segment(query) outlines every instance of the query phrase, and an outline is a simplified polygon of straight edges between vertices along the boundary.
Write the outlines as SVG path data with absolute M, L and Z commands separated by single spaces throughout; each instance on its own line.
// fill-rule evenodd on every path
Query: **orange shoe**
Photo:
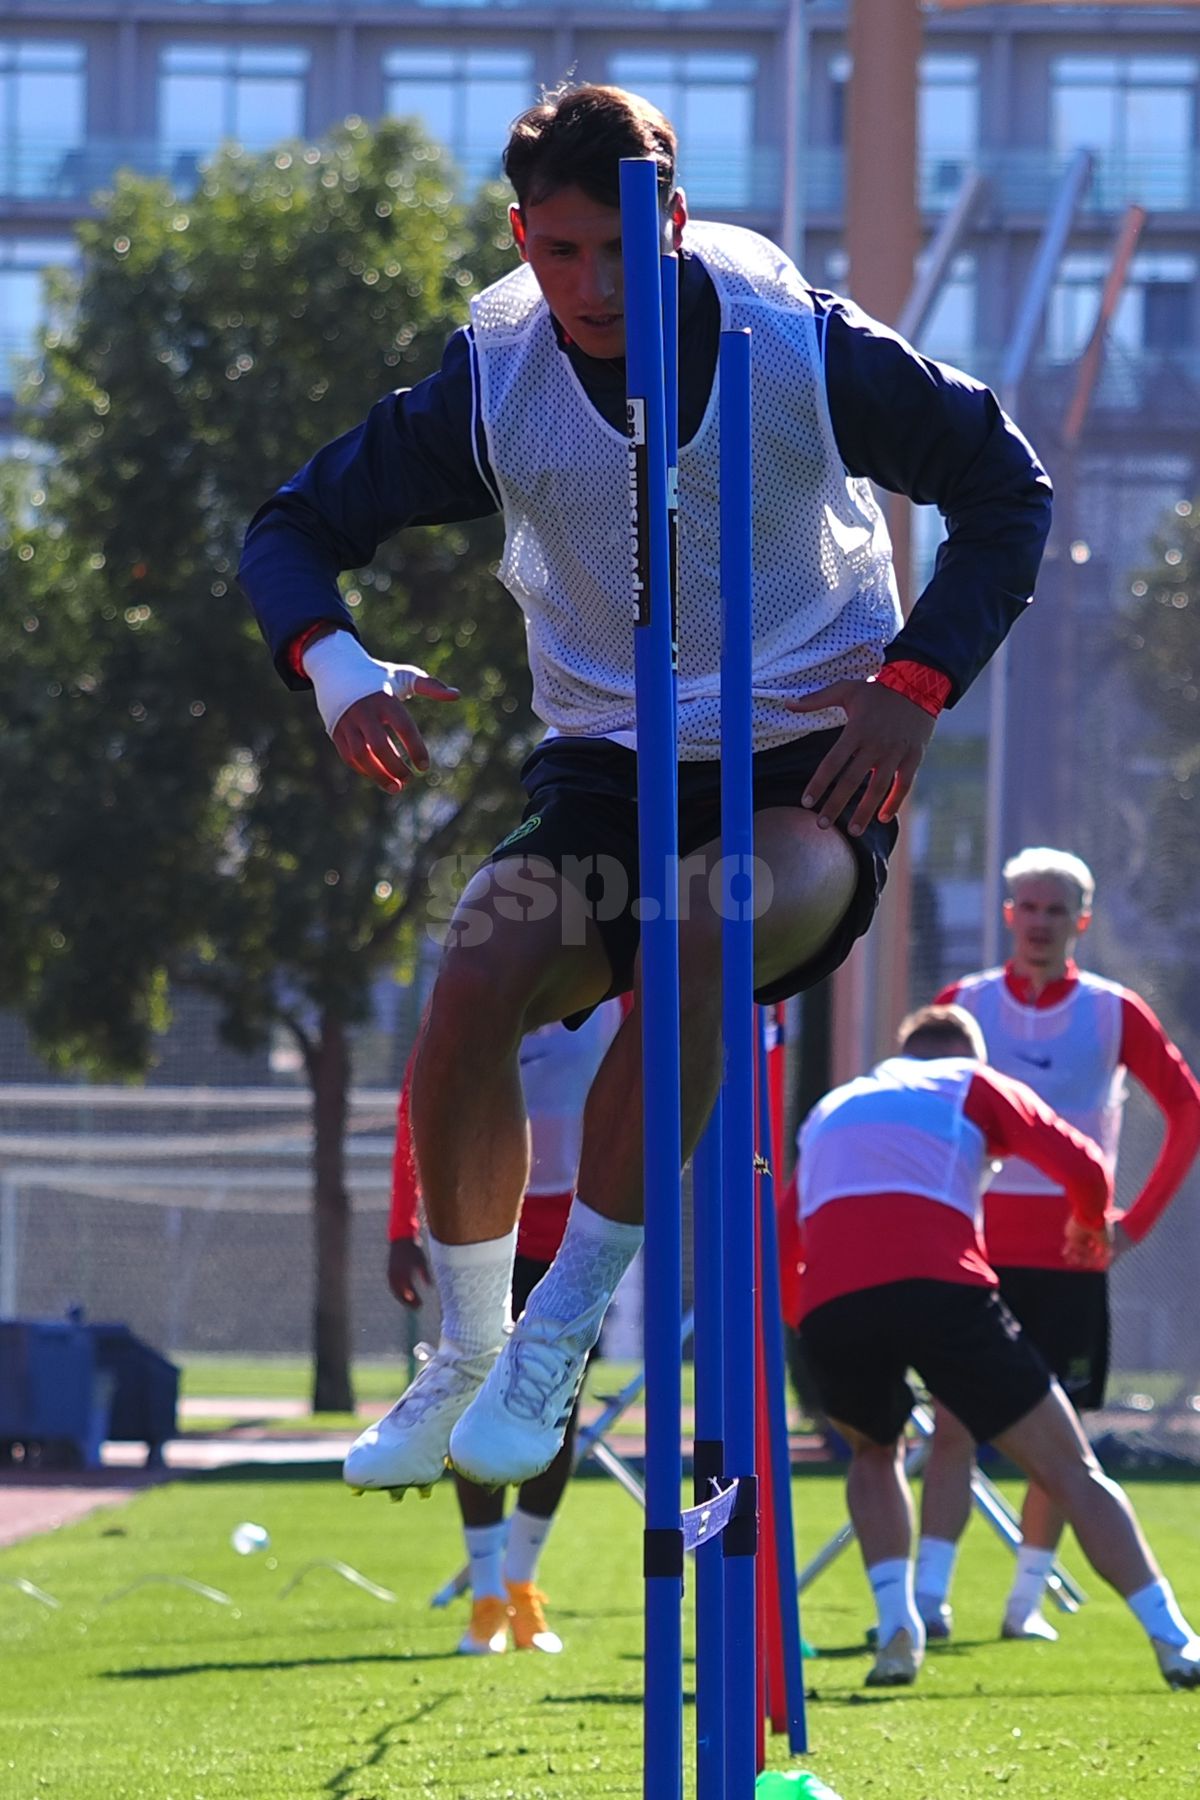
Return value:
M 532 1649 L 551 1654 L 561 1653 L 563 1646 L 562 1641 L 547 1625 L 544 1610 L 545 1596 L 532 1582 L 522 1583 L 506 1582 L 510 1602 L 509 1613 L 515 1645 L 518 1650 Z
M 509 1604 L 502 1598 L 494 1595 L 484 1595 L 474 1601 L 469 1626 L 458 1646 L 459 1654 L 481 1656 L 504 1654 L 508 1647 Z

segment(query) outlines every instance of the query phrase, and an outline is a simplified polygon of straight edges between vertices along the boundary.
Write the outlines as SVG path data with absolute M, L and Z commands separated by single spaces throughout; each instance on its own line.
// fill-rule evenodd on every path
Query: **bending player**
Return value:
M 399 793 L 429 759 L 408 700 L 453 701 L 454 691 L 412 667 L 372 659 L 338 590 L 337 570 L 367 564 L 382 540 L 404 525 L 504 512 L 507 538 L 499 576 L 524 611 L 537 712 L 550 731 L 523 769 L 527 815 L 469 883 L 448 936 L 413 1077 L 412 1112 L 444 1328 L 436 1354 L 384 1421 L 363 1433 L 345 1462 L 351 1485 L 390 1489 L 434 1481 L 446 1460 L 484 1484 L 526 1479 L 551 1463 L 611 1296 L 642 1241 L 640 1021 L 635 1000 L 588 1095 L 577 1196 L 560 1253 L 505 1341 L 517 1212 L 527 1179 L 527 1136 L 516 1057 L 524 1034 L 547 1021 L 576 1020 L 606 997 L 636 990 L 639 940 L 634 664 L 629 543 L 619 162 L 648 155 L 657 165 L 664 247 L 681 253 L 679 700 L 683 1137 L 689 1155 L 714 1100 L 720 1068 L 719 765 L 718 409 L 711 404 L 720 328 L 753 323 L 755 849 L 760 871 L 754 978 L 763 1002 L 798 993 L 839 966 L 874 914 L 902 804 L 942 708 L 969 687 L 1031 595 L 1049 521 L 1049 483 L 1038 461 L 987 389 L 923 357 L 841 298 L 812 289 L 772 243 L 734 226 L 690 223 L 670 125 L 650 103 L 616 88 L 586 86 L 554 94 L 515 121 L 505 154 L 519 267 L 472 302 L 470 327 L 452 338 L 438 375 L 381 401 L 362 426 L 323 450 L 259 512 L 248 533 L 240 576 L 285 681 L 312 685 L 338 754 L 388 793 Z M 902 623 L 887 537 L 870 481 L 940 507 L 950 527 L 930 583 Z
M 545 1275 L 561 1242 L 575 1185 L 584 1105 L 594 1075 L 621 1021 L 621 1004 L 615 1000 L 600 1006 L 576 1032 L 554 1023 L 535 1030 L 524 1039 L 520 1053 L 521 1082 L 530 1123 L 531 1167 L 519 1221 L 511 1300 L 513 1317 L 520 1315 L 534 1286 Z M 547 1470 L 522 1484 L 506 1526 L 503 1490 L 485 1489 L 457 1475 L 456 1486 L 470 1573 L 473 1613 L 458 1650 L 464 1654 L 485 1655 L 505 1652 L 510 1628 L 516 1648 L 559 1653 L 563 1642 L 546 1624 L 544 1595 L 537 1585 L 538 1564 L 572 1469 L 577 1406 L 567 1422 L 563 1444 Z M 421 1304 L 420 1285 L 432 1280 L 419 1240 L 419 1182 L 413 1155 L 409 1109 L 410 1083 L 406 1077 L 398 1111 L 387 1280 L 396 1299 L 410 1308 Z
M 1126 1496 L 1101 1470 L 1056 1379 L 999 1296 L 980 1236 L 982 1183 L 990 1156 L 1019 1154 L 1055 1181 L 1066 1199 L 1064 1258 L 1080 1268 L 1098 1268 L 1108 1260 L 1110 1175 L 1100 1147 L 1055 1115 L 1030 1089 L 983 1066 L 987 1051 L 976 1020 L 956 1006 L 929 1006 L 901 1026 L 898 1055 L 829 1094 L 812 1111 L 801 1133 L 800 1190 L 805 1259 L 800 1334 L 830 1418 L 853 1448 L 847 1500 L 879 1611 L 878 1650 L 867 1686 L 907 1685 L 917 1678 L 926 1635 L 915 1601 L 911 1496 L 904 1471 L 903 1433 L 913 1402 L 906 1371 L 914 1367 L 933 1395 L 960 1418 L 976 1440 L 993 1442 L 1048 1494 L 1071 1523 L 1092 1567 L 1123 1596 L 1150 1639 L 1161 1671 L 1171 1687 L 1200 1687 L 1200 1645 L 1151 1555 Z
M 1177 1191 L 1200 1146 L 1200 1085 L 1150 1009 L 1138 995 L 1076 967 L 1075 944 L 1091 923 L 1094 882 L 1081 859 L 1056 849 L 1029 848 L 1010 860 L 1004 871 L 1008 894 L 1003 913 L 1013 944 L 1006 966 L 966 977 L 937 997 L 964 1006 L 980 1023 L 994 1068 L 1024 1081 L 1073 1125 L 1099 1141 L 1115 1170 L 1127 1072 L 1139 1081 L 1164 1114 L 1165 1133 L 1157 1160 L 1140 1194 L 1115 1224 L 1116 1255 L 1142 1242 Z M 1006 1158 L 984 1201 L 984 1233 L 989 1259 L 999 1275 L 1001 1293 L 1078 1411 L 1102 1406 L 1108 1369 L 1109 1317 L 1106 1271 L 1073 1267 L 1064 1255 L 1063 1229 L 1070 1210 L 1061 1185 L 1019 1155 Z M 946 1638 L 952 1627 L 949 1593 L 957 1545 L 969 1517 L 973 1442 L 956 1418 L 939 1410 L 932 1452 L 924 1477 L 917 1577 L 918 1603 L 930 1637 Z M 1015 1578 L 1004 1610 L 1003 1637 L 1053 1639 L 1058 1635 L 1039 1610 L 1064 1523 L 1062 1512 L 1035 1480 L 1026 1492 Z

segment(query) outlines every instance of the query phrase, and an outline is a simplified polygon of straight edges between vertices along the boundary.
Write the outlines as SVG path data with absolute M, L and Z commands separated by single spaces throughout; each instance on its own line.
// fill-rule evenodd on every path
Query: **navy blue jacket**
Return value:
M 1051 486 L 1037 457 L 987 388 L 951 367 L 928 359 L 841 296 L 813 290 L 818 329 L 823 336 L 827 392 L 835 437 L 847 472 L 941 510 L 948 528 L 931 579 L 887 653 L 887 660 L 917 660 L 949 676 L 952 701 L 962 696 L 1031 598 L 1050 522 Z M 474 397 L 470 328 L 450 338 L 440 370 L 415 387 L 383 397 L 359 426 L 324 447 L 258 511 L 248 529 L 239 575 L 281 676 L 293 687 L 309 685 L 288 665 L 287 646 L 301 630 L 326 619 L 358 633 L 338 590 L 338 572 L 368 566 L 381 543 L 403 527 L 484 517 L 501 509 Z M 680 436 L 688 443 L 703 419 L 713 379 L 719 339 L 719 305 L 714 287 L 698 259 L 684 256 L 681 300 Z M 624 364 L 596 361 L 559 336 L 593 405 L 613 426 L 625 428 Z M 401 659 L 405 645 L 386 645 L 376 653 Z

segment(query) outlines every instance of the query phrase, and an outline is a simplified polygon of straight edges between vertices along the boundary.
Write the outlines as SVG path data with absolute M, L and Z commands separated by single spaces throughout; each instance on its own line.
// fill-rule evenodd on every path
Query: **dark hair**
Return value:
M 616 87 L 588 84 L 574 87 L 563 85 L 513 121 L 502 164 L 520 205 L 539 203 L 566 186 L 578 186 L 593 200 L 616 207 L 619 203 L 619 165 L 621 158 L 649 156 L 655 157 L 660 201 L 665 202 L 675 188 L 676 133 L 664 115 L 646 99 Z

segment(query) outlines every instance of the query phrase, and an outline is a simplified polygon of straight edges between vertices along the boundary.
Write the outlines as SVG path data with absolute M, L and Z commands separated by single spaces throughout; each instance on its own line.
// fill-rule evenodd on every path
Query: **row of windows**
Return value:
M 301 47 L 257 45 L 172 45 L 161 52 L 158 89 L 159 138 L 169 149 L 201 155 L 227 136 L 256 147 L 305 132 L 309 52 Z M 1051 66 L 1050 148 L 1059 152 L 1084 144 L 1104 154 L 1148 158 L 1178 155 L 1193 145 L 1198 72 L 1194 58 L 1088 56 L 1058 57 Z M 491 172 L 509 120 L 535 97 L 534 55 L 526 49 L 397 47 L 383 58 L 385 104 L 390 111 L 418 117 L 473 176 Z M 652 50 L 617 54 L 608 58 L 607 77 L 645 93 L 669 113 L 679 130 L 684 151 L 716 159 L 752 148 L 759 59 L 750 53 Z M 82 44 L 0 40 L 0 155 L 31 145 L 61 150 L 81 144 L 85 134 L 86 60 Z M 923 152 L 952 166 L 978 149 L 980 140 L 979 63 L 971 55 L 931 53 L 922 58 L 919 126 Z M 850 58 L 839 55 L 829 65 L 833 87 L 832 138 L 838 144 L 844 135 L 844 94 Z

